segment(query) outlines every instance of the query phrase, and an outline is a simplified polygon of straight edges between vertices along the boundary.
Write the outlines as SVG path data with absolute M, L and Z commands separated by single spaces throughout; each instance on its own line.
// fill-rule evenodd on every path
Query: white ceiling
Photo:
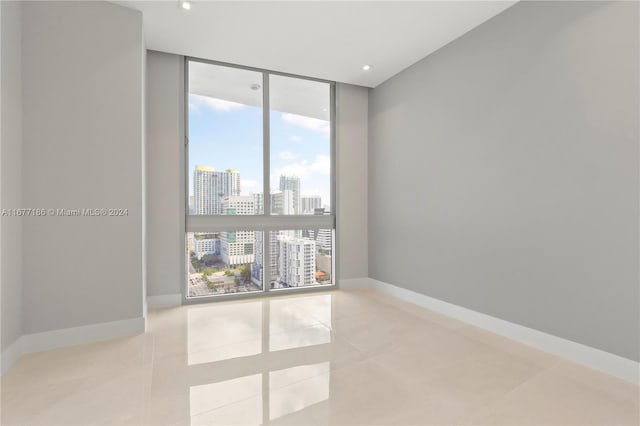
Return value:
M 511 6 L 515 1 L 281 1 L 194 1 L 191 11 L 181 9 L 177 0 L 163 1 L 118 1 L 114 2 L 143 12 L 144 28 L 147 48 L 167 52 L 302 75 L 371 87 L 377 85 Z M 367 72 L 362 70 L 363 64 L 371 64 L 374 68 Z

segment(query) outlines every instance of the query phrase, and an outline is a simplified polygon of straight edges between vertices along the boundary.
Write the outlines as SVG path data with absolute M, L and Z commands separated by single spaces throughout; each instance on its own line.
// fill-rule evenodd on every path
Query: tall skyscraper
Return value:
M 265 232 L 256 232 L 256 250 L 255 261 L 251 267 L 252 279 L 256 284 L 261 285 L 265 274 L 264 267 L 270 268 L 270 283 L 265 283 L 265 285 L 269 285 L 273 288 L 279 272 L 279 245 L 278 236 L 284 231 L 270 231 L 270 258 L 265 260 L 264 253 L 264 242 Z
M 252 231 L 236 231 L 232 232 L 220 232 L 221 248 L 221 254 L 223 262 L 228 266 L 236 266 L 246 264 L 254 263 L 255 259 L 256 232 Z M 253 215 L 255 210 L 254 200 L 253 196 L 227 196 L 222 199 L 223 214 L 228 215 Z
M 194 214 L 199 215 L 219 215 L 223 214 L 222 199 L 227 196 L 240 196 L 240 171 L 229 169 L 223 172 L 217 172 L 214 168 L 205 166 L 197 165 L 194 171 L 193 181 L 194 189 Z
M 302 214 L 301 205 L 300 177 L 294 176 L 290 176 L 280 175 L 280 184 L 279 189 L 282 191 L 291 191 L 293 198 L 293 214 L 297 215 Z
M 309 196 L 307 197 L 301 197 L 301 214 L 314 214 L 316 208 L 322 208 L 321 200 L 321 196 Z

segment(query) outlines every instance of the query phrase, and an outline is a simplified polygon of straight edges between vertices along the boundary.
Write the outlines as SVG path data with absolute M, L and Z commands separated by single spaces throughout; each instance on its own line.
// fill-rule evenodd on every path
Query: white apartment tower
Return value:
M 217 239 L 198 239 L 194 237 L 193 242 L 194 251 L 196 255 L 199 260 L 206 255 L 217 254 L 219 251 L 219 247 L 220 241 Z
M 236 170 L 229 169 L 222 172 L 215 171 L 212 167 L 197 165 L 194 171 L 193 181 L 194 191 L 194 214 L 199 215 L 219 215 L 223 214 L 222 199 L 227 196 L 240 196 L 240 173 Z
M 254 214 L 259 215 L 263 214 L 264 206 L 264 194 L 260 192 L 261 193 L 253 193 L 252 195 L 254 199 Z
M 296 214 L 295 205 L 295 196 L 293 191 L 287 190 L 280 191 L 274 191 L 271 195 L 271 210 L 272 214 L 279 215 L 291 215 Z
M 315 209 L 322 207 L 321 198 L 320 196 L 310 196 L 306 197 L 301 197 L 301 210 L 302 208 L 301 214 L 305 214 L 307 215 L 315 213 Z
M 279 250 L 278 275 L 277 282 L 279 286 L 286 287 L 298 287 L 316 285 L 316 279 L 315 275 L 316 269 L 316 248 L 315 241 L 305 238 L 293 238 L 286 236 L 279 236 L 278 241 Z
M 236 231 L 234 232 L 221 232 L 220 234 L 222 259 L 227 266 L 236 266 L 246 264 L 254 263 L 255 257 L 256 233 L 253 231 Z M 255 202 L 253 196 L 227 196 L 222 199 L 222 210 L 224 215 L 253 215 L 255 210 Z

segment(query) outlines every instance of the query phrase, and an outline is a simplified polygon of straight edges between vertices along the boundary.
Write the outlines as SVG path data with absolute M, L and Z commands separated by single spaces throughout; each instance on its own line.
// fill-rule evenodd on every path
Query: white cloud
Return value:
M 279 151 L 278 157 L 283 160 L 294 160 L 299 156 L 289 151 L 281 151 L 280 153 Z
M 264 189 L 260 187 L 259 182 L 255 180 L 245 179 L 241 179 L 241 187 L 242 193 L 247 193 L 245 194 L 252 193 L 260 192 Z
M 303 181 L 310 179 L 311 175 L 316 174 L 328 176 L 330 173 L 330 157 L 327 155 L 317 155 L 314 162 L 310 163 L 306 160 L 290 163 L 283 167 L 274 170 L 270 180 L 273 182 L 278 182 L 280 175 L 294 175 L 299 177 Z
M 302 137 L 295 135 L 289 137 L 289 141 L 298 143 L 303 141 Z
M 297 126 L 309 130 L 318 132 L 323 133 L 328 135 L 330 130 L 330 126 L 328 121 L 313 118 L 289 113 L 282 113 L 282 118 L 285 123 Z
M 240 110 L 246 107 L 246 105 L 238 103 L 210 97 L 199 95 L 193 94 L 189 94 L 189 109 L 195 111 L 199 110 L 200 106 L 204 106 L 212 109 L 216 111 L 223 112 L 235 111 Z
M 326 155 L 316 155 L 316 161 L 308 167 L 315 173 L 326 175 L 330 175 L 331 165 L 330 156 Z

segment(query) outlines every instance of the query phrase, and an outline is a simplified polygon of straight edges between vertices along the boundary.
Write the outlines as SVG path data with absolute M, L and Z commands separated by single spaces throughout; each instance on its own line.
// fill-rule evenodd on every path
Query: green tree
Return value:
M 203 268 L 201 272 L 204 276 L 210 276 L 214 273 L 217 272 L 217 268 L 207 267 L 205 268 Z
M 251 274 L 251 270 L 250 265 L 242 265 L 239 269 L 241 273 L 241 277 L 242 277 L 244 281 L 246 281 L 250 280 Z

